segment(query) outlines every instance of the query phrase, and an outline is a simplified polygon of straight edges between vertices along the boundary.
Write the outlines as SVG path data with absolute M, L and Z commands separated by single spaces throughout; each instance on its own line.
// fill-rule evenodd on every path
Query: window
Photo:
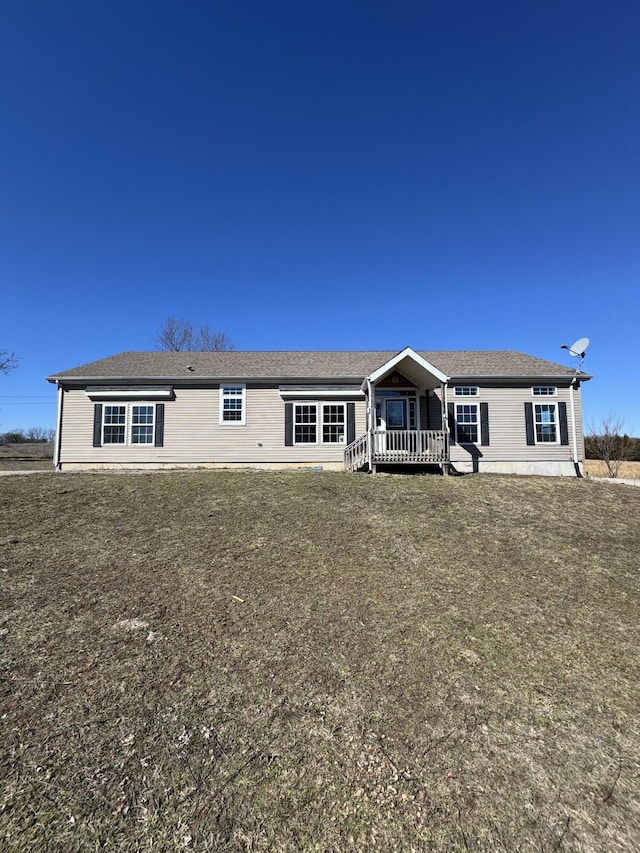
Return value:
M 345 445 L 354 440 L 356 423 L 354 402 L 313 401 L 308 403 L 284 403 L 284 446 L 292 446 L 302 444 Z
M 346 407 L 344 403 L 336 404 L 322 403 L 294 404 L 293 424 L 294 444 L 315 444 L 320 442 L 324 444 L 342 444 L 346 443 L 347 426 L 346 421 Z
M 532 396 L 556 396 L 557 391 L 556 386 L 532 386 Z
M 296 444 L 303 443 L 317 443 L 317 406 L 314 404 L 299 404 L 294 406 L 294 440 Z
M 537 404 L 534 406 L 535 428 L 535 435 L 536 443 L 557 443 L 557 429 L 556 404 Z
M 104 411 L 103 434 L 103 444 L 125 444 L 126 415 L 126 406 L 116 405 L 104 405 Z
M 153 444 L 154 438 L 154 405 L 132 405 L 131 432 L 131 444 Z
M 478 405 L 474 404 L 460 404 L 456 406 L 456 431 L 458 443 L 477 443 L 479 434 L 478 413 Z
M 220 424 L 233 424 L 244 425 L 246 422 L 246 407 L 245 403 L 246 387 L 243 385 L 224 385 L 220 387 Z
M 322 439 L 323 443 L 345 443 L 346 437 L 346 429 L 345 404 L 323 404 L 323 435 Z
M 479 388 L 476 386 L 456 386 L 454 389 L 454 396 L 471 396 L 475 397 L 479 396 Z
M 154 444 L 155 411 L 155 405 L 139 405 L 105 405 L 103 414 L 102 435 L 102 444 L 116 444 L 149 445 Z

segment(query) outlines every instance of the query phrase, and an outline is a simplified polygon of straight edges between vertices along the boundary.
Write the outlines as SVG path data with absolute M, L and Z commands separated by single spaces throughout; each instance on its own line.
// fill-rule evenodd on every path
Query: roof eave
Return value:
M 552 382 L 565 381 L 569 384 L 574 378 L 581 382 L 587 381 L 594 377 L 590 374 L 582 373 L 574 374 L 521 374 L 517 375 L 497 374 L 482 375 L 480 374 L 460 374 L 449 377 L 449 383 L 465 381 L 486 382 L 494 382 L 498 381 L 509 382 Z
M 195 383 L 199 381 L 216 382 L 248 382 L 293 383 L 297 382 L 312 383 L 333 383 L 356 384 L 363 380 L 363 374 L 345 376 L 337 375 L 318 376 L 298 375 L 274 375 L 248 376 L 241 374 L 217 375 L 209 375 L 190 373 L 186 375 L 155 376 L 132 376 L 110 375 L 95 376 L 55 375 L 45 378 L 50 383 L 59 382 L 76 383 L 81 384 L 90 382 L 103 384 L 108 383 L 120 383 L 124 384 L 139 383 L 181 382 L 185 381 Z

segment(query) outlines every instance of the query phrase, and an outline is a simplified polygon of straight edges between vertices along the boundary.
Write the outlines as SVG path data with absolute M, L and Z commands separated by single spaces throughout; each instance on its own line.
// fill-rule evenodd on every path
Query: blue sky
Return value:
M 0 42 L 0 347 L 18 352 L 20 368 L 0 381 L 0 430 L 55 423 L 55 392 L 44 376 L 124 350 L 149 350 L 163 319 L 172 314 L 225 331 L 241 349 L 518 349 L 563 364 L 573 364 L 559 345 L 587 336 L 592 340 L 584 367 L 596 377 L 582 389 L 587 422 L 617 411 L 629 433 L 640 435 L 640 411 L 636 365 L 640 299 L 640 4 L 636 1 L 436 2 L 357 0 L 231 0 L 227 2 L 20 1 L 3 5 Z

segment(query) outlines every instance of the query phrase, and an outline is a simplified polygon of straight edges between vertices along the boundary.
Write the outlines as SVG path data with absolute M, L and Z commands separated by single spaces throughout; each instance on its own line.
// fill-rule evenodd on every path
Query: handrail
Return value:
M 344 450 L 344 466 L 347 471 L 357 471 L 370 464 L 399 463 L 436 464 L 448 462 L 448 444 L 446 431 L 436 430 L 384 430 L 376 429 L 370 434 L 366 433 L 349 444 Z
M 344 453 L 344 466 L 346 471 L 356 471 L 364 467 L 368 461 L 368 436 L 365 432 L 365 434 L 357 438 L 346 447 Z
M 446 432 L 439 430 L 375 430 L 373 437 L 374 441 L 373 462 L 409 462 L 438 463 L 447 461 L 447 447 Z

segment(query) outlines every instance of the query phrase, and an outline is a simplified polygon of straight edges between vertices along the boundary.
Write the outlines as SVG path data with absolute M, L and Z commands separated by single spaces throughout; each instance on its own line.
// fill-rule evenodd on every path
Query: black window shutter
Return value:
M 349 444 L 355 440 L 355 403 L 349 402 L 347 405 L 347 442 Z
M 285 446 L 293 446 L 293 403 L 285 403 Z
M 456 437 L 455 410 L 455 406 L 454 403 L 448 403 L 448 422 L 451 443 L 455 443 Z
M 535 443 L 534 425 L 533 416 L 533 404 L 530 402 L 525 402 L 524 406 L 525 408 L 526 441 L 527 445 L 534 445 Z
M 489 428 L 488 405 L 485 401 L 480 404 L 480 415 L 481 437 L 481 445 L 485 446 L 489 446 L 490 442 L 489 437 Z
M 102 404 L 95 404 L 94 407 L 93 434 L 93 446 L 98 447 L 102 446 Z
M 558 402 L 559 415 L 560 435 L 560 443 L 563 445 L 568 445 L 569 443 L 567 417 L 567 408 L 565 402 Z
M 161 403 L 157 403 L 155 409 L 155 426 L 154 447 L 163 447 L 164 439 L 164 415 L 165 405 Z

